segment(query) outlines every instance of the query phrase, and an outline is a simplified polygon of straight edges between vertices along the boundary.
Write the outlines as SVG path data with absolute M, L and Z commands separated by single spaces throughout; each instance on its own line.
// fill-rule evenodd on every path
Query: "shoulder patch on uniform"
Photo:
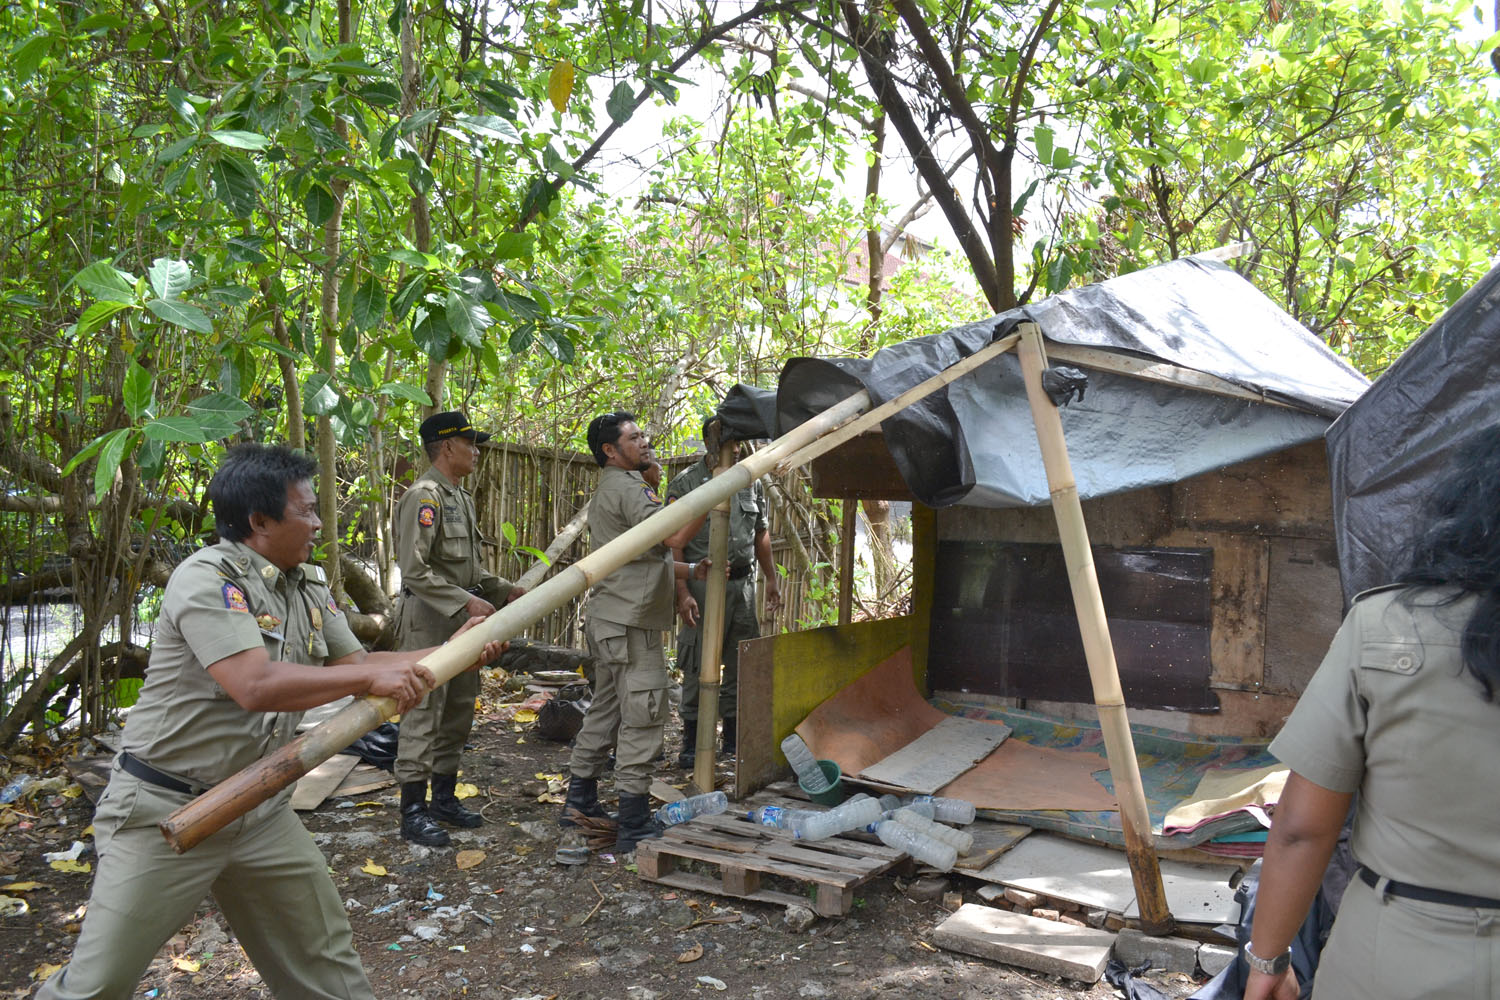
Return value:
M 248 603 L 243 591 L 235 584 L 231 582 L 225 582 L 221 589 L 225 607 L 232 610 L 249 613 Z
M 423 501 L 419 506 L 417 518 L 419 524 L 424 527 L 431 527 L 435 522 L 438 509 L 438 504 L 428 501 Z
M 669 492 L 666 499 L 666 504 L 670 505 L 678 500 L 680 498 L 674 494 Z
M 327 601 L 327 606 L 332 613 L 335 616 L 341 613 L 331 593 Z
M 662 500 L 649 484 L 641 484 L 645 498 L 650 502 L 657 505 L 662 505 Z

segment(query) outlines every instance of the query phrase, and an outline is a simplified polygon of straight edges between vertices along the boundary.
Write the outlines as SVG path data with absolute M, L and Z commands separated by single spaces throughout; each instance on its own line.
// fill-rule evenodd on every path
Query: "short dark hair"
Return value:
M 1413 545 L 1410 566 L 1399 578 L 1399 582 L 1419 587 L 1456 588 L 1451 600 L 1473 593 L 1479 600 L 1463 631 L 1461 650 L 1465 665 L 1482 685 L 1487 699 L 1494 701 L 1500 686 L 1500 423 L 1476 433 L 1457 449 L 1447 473 L 1433 485 L 1426 504 L 1427 525 Z
M 444 440 L 439 439 L 423 442 L 423 447 L 429 463 L 434 462 L 442 448 Z
M 587 443 L 598 466 L 602 467 L 607 464 L 608 458 L 603 451 L 603 446 L 607 444 L 616 444 L 620 436 L 620 428 L 622 424 L 636 421 L 636 416 L 628 411 L 619 410 L 596 417 L 589 425 L 587 431 Z
M 217 533 L 225 540 L 242 541 L 251 536 L 250 515 L 259 514 L 278 521 L 284 518 L 288 487 L 296 483 L 313 479 L 318 469 L 317 463 L 306 455 L 284 447 L 245 443 L 231 449 L 212 478 L 207 491 L 215 516 Z

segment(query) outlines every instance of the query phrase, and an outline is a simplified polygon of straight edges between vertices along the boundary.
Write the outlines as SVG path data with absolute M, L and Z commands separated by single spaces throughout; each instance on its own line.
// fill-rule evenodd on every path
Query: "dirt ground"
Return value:
M 940 900 L 912 899 L 903 880 L 886 875 L 863 886 L 848 917 L 817 919 L 802 930 L 788 924 L 783 907 L 679 890 L 642 880 L 631 865 L 605 855 L 574 869 L 552 863 L 558 807 L 547 800 L 566 766 L 568 747 L 541 739 L 491 707 L 476 722 L 462 777 L 480 790 L 466 805 L 483 810 L 486 826 L 455 832 L 455 848 L 437 850 L 411 846 L 398 837 L 395 786 L 354 799 L 331 799 L 302 818 L 322 849 L 351 916 L 357 946 L 377 996 L 498 1000 L 664 1000 L 687 997 L 778 998 L 1103 998 L 1123 995 L 1103 981 L 1089 987 L 938 949 L 929 938 L 946 913 Z M 0 811 L 0 885 L 35 882 L 41 887 L 0 891 L 28 902 L 26 913 L 0 916 L 0 992 L 28 998 L 41 977 L 68 958 L 89 889 L 91 874 L 56 870 L 41 855 L 68 848 L 90 822 L 89 800 L 51 793 Z M 221 999 L 270 996 L 209 899 L 194 922 L 166 945 L 139 986 L 137 996 Z M 1152 971 L 1145 978 L 1170 998 L 1187 997 L 1197 986 L 1189 976 Z M 60 760 L 19 750 L 7 762 L 15 772 L 30 764 L 47 774 L 64 775 Z M 681 786 L 687 776 L 670 765 L 679 747 L 674 720 L 659 778 Z M 977 880 L 949 875 L 950 889 L 977 903 Z

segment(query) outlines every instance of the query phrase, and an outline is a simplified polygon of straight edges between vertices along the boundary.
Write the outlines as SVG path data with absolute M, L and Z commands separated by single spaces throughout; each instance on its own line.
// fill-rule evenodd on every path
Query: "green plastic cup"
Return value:
M 820 758 L 817 762 L 829 784 L 828 789 L 815 793 L 811 792 L 799 777 L 798 784 L 814 803 L 826 806 L 835 806 L 844 801 L 847 796 L 841 781 L 841 770 L 836 761 Z

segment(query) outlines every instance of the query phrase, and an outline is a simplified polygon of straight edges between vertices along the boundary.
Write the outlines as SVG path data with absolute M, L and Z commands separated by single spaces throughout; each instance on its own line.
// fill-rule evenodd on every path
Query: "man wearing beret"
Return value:
M 398 500 L 393 527 L 394 543 L 403 581 L 397 615 L 397 647 L 403 650 L 443 644 L 472 616 L 487 616 L 525 591 L 485 569 L 474 498 L 458 484 L 476 468 L 480 444 L 492 435 L 476 430 L 461 411 L 438 412 L 421 423 L 419 433 L 431 467 Z M 447 847 L 451 839 L 440 823 L 469 829 L 483 824 L 480 815 L 464 808 L 455 795 L 462 749 L 471 729 L 479 683 L 478 672 L 464 673 L 429 693 L 420 703 L 402 716 L 394 773 L 401 786 L 401 835 L 405 840 L 428 846 Z M 432 793 L 430 805 L 427 800 L 429 779 Z

